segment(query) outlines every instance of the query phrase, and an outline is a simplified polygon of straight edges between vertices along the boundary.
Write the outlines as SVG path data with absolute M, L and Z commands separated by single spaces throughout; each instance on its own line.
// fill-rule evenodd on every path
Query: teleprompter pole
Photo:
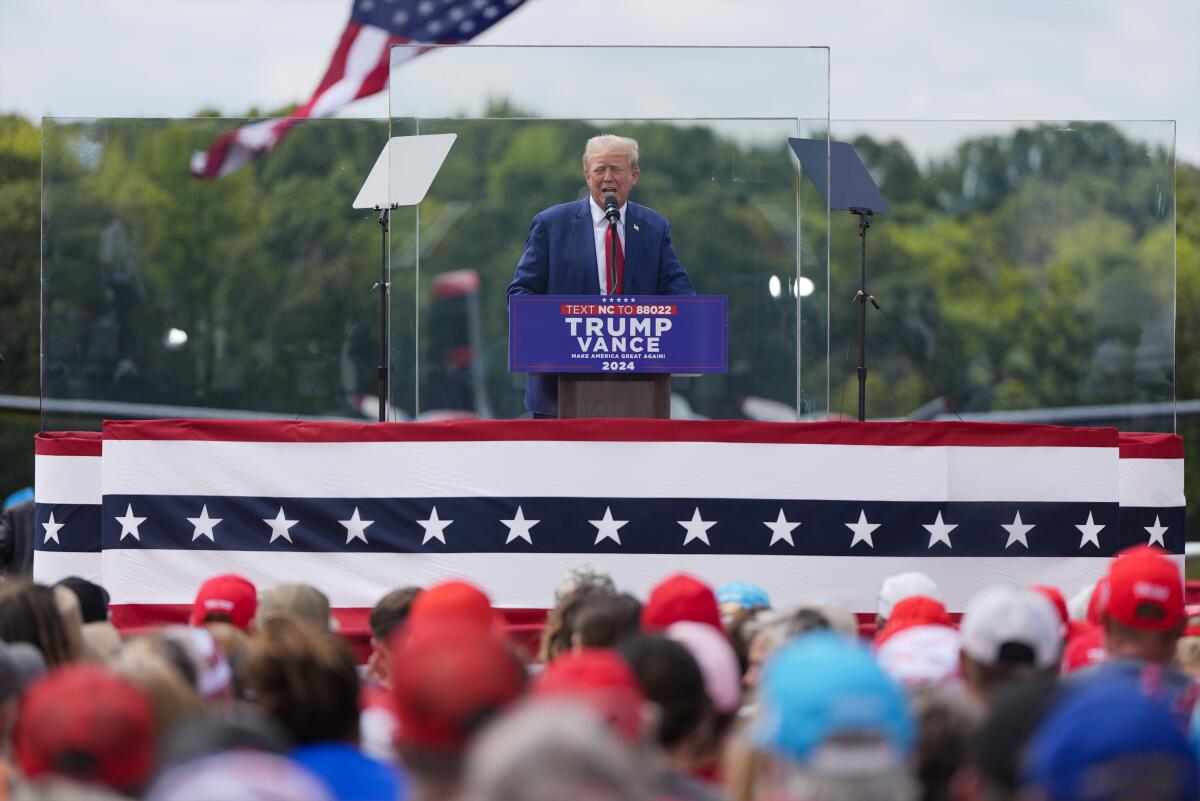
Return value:
M 859 303 L 859 362 L 857 370 L 858 386 L 858 421 L 863 422 L 866 418 L 866 385 L 868 371 L 866 361 L 866 330 L 867 326 L 866 305 L 869 301 L 878 310 L 879 306 L 874 297 L 867 293 L 866 242 L 870 222 L 868 218 L 873 215 L 872 209 L 852 207 L 848 210 L 859 217 L 860 255 L 860 287 L 854 299 Z
M 389 379 L 388 373 L 390 361 L 389 334 L 389 298 L 390 284 L 388 280 L 387 245 L 391 209 L 378 207 L 379 215 L 378 220 L 381 232 L 380 280 L 372 287 L 379 291 L 380 306 L 379 317 L 379 363 L 377 367 L 378 387 L 378 422 L 385 422 L 387 418 Z

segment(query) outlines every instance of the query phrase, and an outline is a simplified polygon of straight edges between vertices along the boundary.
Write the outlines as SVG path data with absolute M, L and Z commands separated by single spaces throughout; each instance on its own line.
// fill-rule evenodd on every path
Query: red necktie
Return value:
M 623 283 L 624 257 L 620 239 L 616 234 L 616 227 L 614 223 L 605 234 L 605 254 L 606 276 L 608 272 L 608 265 L 612 264 L 612 254 L 613 240 L 616 239 L 616 278 L 615 287 L 609 287 L 609 294 L 624 294 Z

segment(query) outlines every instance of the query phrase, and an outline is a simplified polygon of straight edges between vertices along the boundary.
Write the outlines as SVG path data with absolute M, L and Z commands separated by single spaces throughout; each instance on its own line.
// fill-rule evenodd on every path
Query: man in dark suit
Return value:
M 522 294 L 629 295 L 695 295 L 695 290 L 672 245 L 668 219 L 649 208 L 627 201 L 639 177 L 637 141 L 622 136 L 604 135 L 589 139 L 583 157 L 583 175 L 589 191 L 585 199 L 549 207 L 534 217 L 524 250 L 507 291 L 509 296 Z M 524 404 L 535 417 L 557 417 L 557 377 L 553 374 L 528 374 Z M 617 227 L 619 241 L 616 276 L 609 276 L 612 244 L 603 205 L 610 194 L 616 201 L 621 215 Z

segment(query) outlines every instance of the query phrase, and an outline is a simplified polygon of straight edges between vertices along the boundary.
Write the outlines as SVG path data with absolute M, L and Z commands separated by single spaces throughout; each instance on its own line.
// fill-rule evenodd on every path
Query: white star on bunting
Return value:
M 943 522 L 942 514 L 939 510 L 934 524 L 923 524 L 923 526 L 930 534 L 930 539 L 927 547 L 931 548 L 939 542 L 941 542 L 952 548 L 952 544 L 949 537 L 950 532 L 956 528 L 958 524 L 947 524 Z
M 780 508 L 777 518 L 774 522 L 764 522 L 764 525 L 772 531 L 772 536 L 768 547 L 772 546 L 777 542 L 783 541 L 794 548 L 795 546 L 792 531 L 802 524 L 799 522 L 792 523 L 787 520 L 783 509 Z
M 281 505 L 275 518 L 263 518 L 263 522 L 268 524 L 271 528 L 271 538 L 269 544 L 274 542 L 279 538 L 283 538 L 289 543 L 293 542 L 290 535 L 290 528 L 296 524 L 299 520 L 290 520 L 286 518 L 284 511 Z
M 365 534 L 365 529 L 374 523 L 374 521 L 361 519 L 359 509 L 355 507 L 349 520 L 339 520 L 338 522 L 346 528 L 347 535 L 346 542 L 347 546 L 352 541 L 356 539 L 360 540 L 365 544 L 369 544 Z
M 1034 524 L 1024 524 L 1018 511 L 1012 524 L 1001 524 L 1004 529 L 1008 532 L 1009 536 L 1005 546 L 1006 549 L 1015 543 L 1019 543 L 1028 549 L 1027 534 L 1035 527 Z
M 864 542 L 870 547 L 874 548 L 872 533 L 875 529 L 879 528 L 881 524 L 873 524 L 868 522 L 865 515 L 865 510 L 860 510 L 860 515 L 857 523 L 849 524 L 845 524 L 854 534 L 850 547 L 854 547 L 858 542 Z
M 701 516 L 698 507 L 695 507 L 693 515 L 691 519 L 687 521 L 677 521 L 678 524 L 685 528 L 686 535 L 682 545 L 686 545 L 693 540 L 700 540 L 706 545 L 711 546 L 707 532 L 710 528 L 716 524 L 716 521 L 704 521 Z
M 132 536 L 140 542 L 140 536 L 138 528 L 147 518 L 145 517 L 137 517 L 133 515 L 131 504 L 127 504 L 127 510 L 124 517 L 118 517 L 114 518 L 122 527 L 119 540 L 123 540 L 127 536 Z
M 619 535 L 619 529 L 626 525 L 628 521 L 623 521 L 614 520 L 612 516 L 610 507 L 606 507 L 605 513 L 601 520 L 592 520 L 588 522 L 597 528 L 597 535 L 593 545 L 598 545 L 603 539 L 610 539 L 620 546 L 621 542 Z
M 424 528 L 424 536 L 422 541 L 422 545 L 426 544 L 431 540 L 437 538 L 442 544 L 446 544 L 444 531 L 449 525 L 453 523 L 453 520 L 443 520 L 439 519 L 436 506 L 434 506 L 428 519 L 416 521 Z
M 528 544 L 532 545 L 531 533 L 530 532 L 533 526 L 537 525 L 541 521 L 525 519 L 521 506 L 519 506 L 514 519 L 500 521 L 508 528 L 508 535 L 505 544 L 509 544 L 518 539 L 524 539 Z
M 1089 542 L 1099 548 L 1098 536 L 1100 531 L 1106 527 L 1105 525 L 1095 524 L 1093 518 L 1093 514 L 1089 512 L 1088 518 L 1085 524 L 1076 524 L 1076 528 L 1081 531 L 1082 535 L 1080 546 L 1081 549 Z
M 51 511 L 47 522 L 42 524 L 45 531 L 43 544 L 47 544 L 51 540 L 61 545 L 58 532 L 66 524 L 60 523 L 56 523 L 53 511 Z
M 1154 525 L 1143 527 L 1150 534 L 1149 538 L 1148 545 L 1153 545 L 1157 542 L 1159 546 L 1165 549 L 1165 545 L 1164 534 L 1168 531 L 1169 527 L 1161 525 L 1160 520 L 1158 515 L 1156 515 Z
M 186 519 L 194 526 L 194 531 L 192 539 L 193 542 L 202 536 L 205 536 L 215 543 L 214 529 L 216 525 L 223 521 L 219 518 L 209 518 L 206 505 L 202 507 L 202 512 L 200 517 Z

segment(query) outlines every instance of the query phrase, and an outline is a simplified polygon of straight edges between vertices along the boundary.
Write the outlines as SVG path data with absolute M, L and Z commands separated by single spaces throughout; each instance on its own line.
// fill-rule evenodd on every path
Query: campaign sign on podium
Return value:
M 719 373 L 727 371 L 727 298 L 723 296 L 652 296 L 636 297 L 517 295 L 509 298 L 510 335 L 509 340 L 509 367 L 512 372 Z

